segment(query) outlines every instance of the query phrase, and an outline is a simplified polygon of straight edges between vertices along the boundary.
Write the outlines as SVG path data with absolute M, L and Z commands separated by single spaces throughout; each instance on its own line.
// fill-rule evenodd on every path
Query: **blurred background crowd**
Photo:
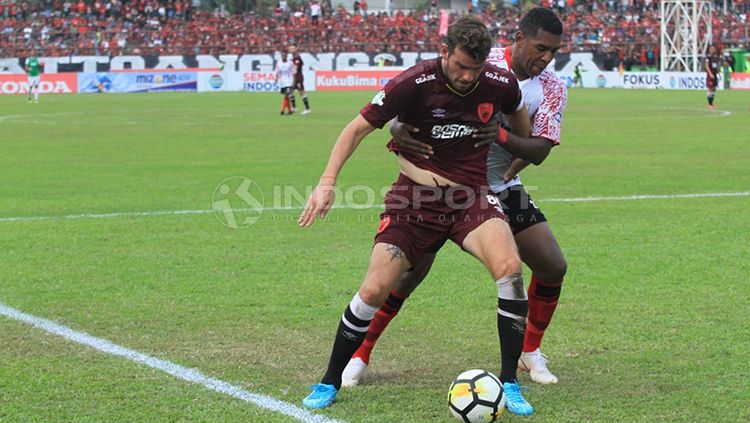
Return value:
M 438 51 L 439 41 L 440 8 L 437 0 L 418 0 L 411 9 L 395 8 L 389 0 L 378 2 L 376 9 L 365 0 L 350 0 L 334 4 L 329 0 L 282 0 L 272 4 L 234 0 L 228 3 L 198 3 L 180 0 L 49 0 L 35 1 L 0 0 L 0 57 L 89 55 L 170 55 L 271 53 L 295 43 L 300 50 L 313 53 L 354 51 L 375 52 Z M 540 0 L 523 5 L 543 5 L 557 11 L 566 26 L 562 52 L 590 51 L 604 56 L 615 65 L 651 67 L 658 64 L 660 39 L 659 0 Z M 712 10 L 712 28 L 714 44 L 721 50 L 727 47 L 748 47 L 748 0 L 721 1 L 714 2 Z M 483 16 L 500 44 L 509 45 L 524 7 L 504 2 L 466 3 L 466 8 L 450 14 L 472 13 Z

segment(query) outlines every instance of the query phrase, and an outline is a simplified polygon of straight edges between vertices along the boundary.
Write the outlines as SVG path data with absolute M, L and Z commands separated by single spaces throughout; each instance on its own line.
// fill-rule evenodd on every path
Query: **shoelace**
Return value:
M 539 353 L 531 355 L 531 357 L 530 357 L 533 361 L 540 362 L 542 366 L 546 369 L 548 360 L 548 356 L 540 351 Z
M 327 392 L 331 391 L 331 388 L 323 384 L 315 384 L 310 386 L 311 391 L 314 393 Z
M 528 393 L 528 387 L 524 385 L 520 385 L 516 383 L 510 385 L 512 389 L 508 390 L 505 390 L 505 393 L 515 401 L 526 401 L 521 394 L 521 391 Z

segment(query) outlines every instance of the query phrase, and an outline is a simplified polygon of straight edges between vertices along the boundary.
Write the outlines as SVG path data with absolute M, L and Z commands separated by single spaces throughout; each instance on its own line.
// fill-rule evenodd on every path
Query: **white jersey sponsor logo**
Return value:
M 421 75 L 415 79 L 415 83 L 418 85 L 423 83 L 426 82 L 436 80 L 436 76 L 435 74 L 431 74 L 427 75 L 423 74 Z
M 448 139 L 464 137 L 470 135 L 474 132 L 474 128 L 470 126 L 461 124 L 449 124 L 445 125 L 434 125 L 431 131 L 431 137 L 437 139 Z
M 385 92 L 382 90 L 375 95 L 371 101 L 371 104 L 381 106 L 381 108 L 384 104 L 384 101 L 386 96 Z
M 485 72 L 485 76 L 489 78 L 506 84 L 509 82 L 507 77 L 502 76 L 498 74 L 495 72 Z

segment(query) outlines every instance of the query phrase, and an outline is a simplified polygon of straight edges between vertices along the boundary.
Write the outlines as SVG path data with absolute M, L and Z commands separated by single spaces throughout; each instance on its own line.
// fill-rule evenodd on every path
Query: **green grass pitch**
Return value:
M 298 405 L 325 368 L 339 317 L 363 278 L 380 208 L 332 210 L 329 219 L 305 230 L 295 226 L 300 204 L 265 210 L 251 226 L 232 230 L 208 211 L 219 183 L 235 175 L 251 179 L 272 204 L 275 192 L 304 192 L 320 175 L 337 134 L 374 93 L 310 93 L 312 115 L 279 116 L 280 95 L 239 93 L 42 96 L 40 104 L 27 104 L 24 96 L 0 96 L 0 303 L 187 367 L 244 388 Z M 715 111 L 706 110 L 705 92 L 572 89 L 564 121 L 562 142 L 542 166 L 525 170 L 524 181 L 547 216 L 570 263 L 561 302 L 542 346 L 561 383 L 542 387 L 520 377 L 537 412 L 529 419 L 504 414 L 501 421 L 574 422 L 750 421 L 750 214 L 750 92 L 718 92 Z M 351 422 L 453 422 L 445 401 L 453 377 L 470 368 L 500 369 L 495 322 L 496 288 L 481 265 L 454 245 L 444 247 L 429 277 L 408 302 L 375 349 L 371 375 L 361 387 L 342 391 L 335 405 L 321 414 Z M 290 418 L 214 392 L 118 357 L 106 355 L 0 315 L 0 422 L 188 421 L 287 422 Z M 398 163 L 385 149 L 386 131 L 377 131 L 365 140 L 344 169 L 338 183 L 359 205 L 367 202 L 367 188 L 379 192 L 395 179 Z M 636 195 L 678 197 L 565 202 L 559 199 Z M 680 194 L 745 193 L 737 196 L 685 197 Z

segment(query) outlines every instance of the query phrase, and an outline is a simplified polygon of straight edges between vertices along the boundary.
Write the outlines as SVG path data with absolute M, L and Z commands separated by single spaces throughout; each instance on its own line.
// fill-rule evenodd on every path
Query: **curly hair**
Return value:
M 530 10 L 522 19 L 519 24 L 519 28 L 522 33 L 529 37 L 535 37 L 540 29 L 554 35 L 562 35 L 563 31 L 563 27 L 562 23 L 555 13 L 548 9 L 541 7 L 537 7 Z
M 485 24 L 469 16 L 462 16 L 449 26 L 446 41 L 447 47 L 450 54 L 454 52 L 456 47 L 461 49 L 475 60 L 482 61 L 486 59 L 489 54 L 493 41 Z

